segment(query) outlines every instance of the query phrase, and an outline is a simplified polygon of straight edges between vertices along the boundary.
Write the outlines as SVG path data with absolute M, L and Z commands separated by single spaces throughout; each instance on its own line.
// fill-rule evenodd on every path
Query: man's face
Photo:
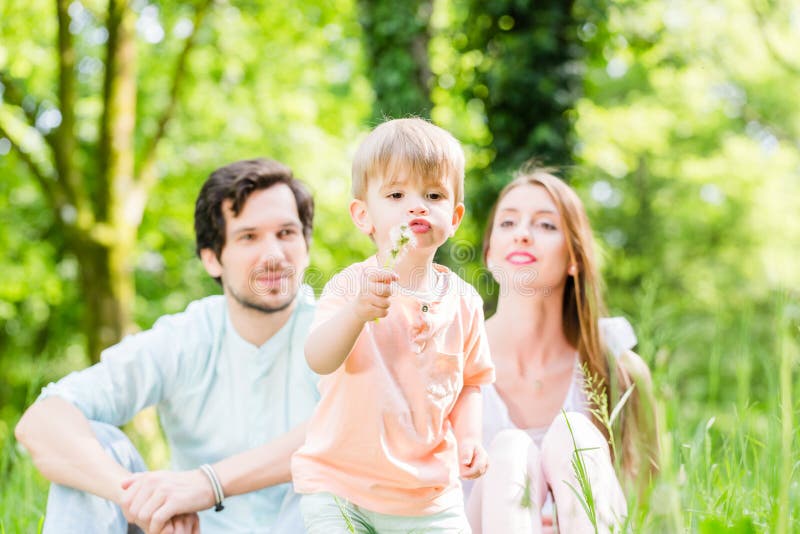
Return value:
M 210 249 L 205 249 L 202 253 L 204 265 L 211 276 L 221 278 L 225 294 L 233 299 L 241 307 L 267 313 L 274 313 L 285 309 L 291 305 L 302 282 L 304 272 L 309 263 L 309 256 L 294 196 L 290 188 L 284 184 L 277 184 L 269 188 L 255 191 L 247 199 L 239 215 L 235 216 L 231 209 L 231 201 L 225 201 L 222 207 L 226 225 L 225 244 L 218 259 Z

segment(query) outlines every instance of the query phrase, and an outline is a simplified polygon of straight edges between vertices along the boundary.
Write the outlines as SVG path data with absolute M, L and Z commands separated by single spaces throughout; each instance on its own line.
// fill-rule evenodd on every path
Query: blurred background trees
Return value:
M 200 183 L 221 162 L 264 155 L 290 162 L 300 176 L 314 175 L 313 186 L 347 176 L 346 152 L 369 106 L 369 86 L 360 68 L 361 51 L 354 8 L 350 3 L 264 11 L 256 4 L 237 6 L 205 2 L 174 4 L 36 1 L 28 4 L 3 2 L 0 14 L 2 27 L 0 137 L 3 213 L 3 265 L 6 275 L 0 291 L 0 349 L 4 355 L 0 403 L 12 414 L 23 405 L 35 383 L 96 359 L 101 349 L 138 325 L 147 325 L 166 310 L 180 311 L 191 298 L 216 290 L 192 256 L 192 206 Z M 57 368 L 41 376 L 36 368 L 53 364 Z
M 631 318 L 640 340 L 638 350 L 653 367 L 657 388 L 665 403 L 665 418 L 676 448 L 714 413 L 721 433 L 742 425 L 755 436 L 766 432 L 778 408 L 800 395 L 794 370 L 788 397 L 778 371 L 782 363 L 796 364 L 800 234 L 800 6 L 790 0 L 607 1 L 339 0 L 265 4 L 254 0 L 170 2 L 143 0 L 0 0 L 0 270 L 0 442 L 7 443 L 18 414 L 45 383 L 96 360 L 100 349 L 133 328 L 147 328 L 160 314 L 181 311 L 190 300 L 218 290 L 193 255 L 192 204 L 201 183 L 212 169 L 237 159 L 268 155 L 286 163 L 315 190 L 318 208 L 309 283 L 318 289 L 339 268 L 371 252 L 370 242 L 354 232 L 345 214 L 351 155 L 364 133 L 384 117 L 422 115 L 455 133 L 467 150 L 467 220 L 438 258 L 477 286 L 492 309 L 495 288 L 480 265 L 480 239 L 488 208 L 515 168 L 530 157 L 559 167 L 587 204 L 603 256 L 610 308 Z M 752 409 L 759 415 L 743 423 L 736 415 Z
M 51 94 L 40 97 L 28 88 L 25 80 L 14 77 L 15 63 L 0 73 L 4 89 L 4 106 L 0 130 L 6 142 L 14 148 L 29 175 L 36 181 L 52 215 L 52 231 L 62 237 L 64 253 L 74 256 L 78 266 L 78 283 L 85 306 L 83 331 L 89 356 L 95 362 L 101 349 L 117 341 L 132 328 L 134 250 L 139 226 L 149 194 L 157 179 L 156 162 L 158 147 L 174 112 L 185 75 L 186 63 L 194 43 L 197 26 L 201 23 L 210 2 L 198 5 L 192 19 L 184 18 L 183 43 L 177 55 L 174 70 L 167 79 L 160 112 L 145 108 L 146 113 L 137 116 L 137 58 L 136 13 L 123 2 L 111 0 L 103 13 L 95 13 L 78 3 L 56 1 L 57 45 L 52 76 L 57 76 Z M 136 124 L 144 130 L 140 150 L 136 146 Z M 102 73 L 87 64 L 92 61 L 103 62 Z M 95 105 L 94 113 L 80 112 L 90 101 Z M 97 75 L 93 81 L 87 73 L 93 68 Z M 94 134 L 82 133 L 88 128 L 96 129 Z

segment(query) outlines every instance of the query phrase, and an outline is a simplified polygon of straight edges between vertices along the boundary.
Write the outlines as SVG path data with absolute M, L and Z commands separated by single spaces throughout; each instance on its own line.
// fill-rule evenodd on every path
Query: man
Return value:
M 212 172 L 197 198 L 195 216 L 197 251 L 207 272 L 221 284 L 224 293 L 191 303 L 183 313 L 160 318 L 152 329 L 129 337 L 104 351 L 100 363 L 45 387 L 39 399 L 26 411 L 16 428 L 17 439 L 28 449 L 37 468 L 52 481 L 44 532 L 127 532 L 128 520 L 148 530 L 166 524 L 166 531 L 195 531 L 198 515 L 173 515 L 151 497 L 172 481 L 152 475 L 136 483 L 130 473 L 146 469 L 139 455 L 118 427 L 144 408 L 155 404 L 173 457 L 175 476 L 195 491 L 190 511 L 223 503 L 219 514 L 209 510 L 199 513 L 202 532 L 296 532 L 293 495 L 289 486 L 289 456 L 303 442 L 303 422 L 309 417 L 318 398 L 315 375 L 307 368 L 302 349 L 314 309 L 313 294 L 301 281 L 308 264 L 314 202 L 305 187 L 280 163 L 261 159 L 235 162 Z M 259 477 L 241 477 L 253 465 L 258 465 Z

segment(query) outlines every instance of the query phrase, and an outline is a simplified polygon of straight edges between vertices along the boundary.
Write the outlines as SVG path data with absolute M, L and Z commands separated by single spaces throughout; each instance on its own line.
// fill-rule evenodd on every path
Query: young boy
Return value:
M 369 134 L 358 150 L 353 163 L 353 197 L 349 212 L 357 228 L 377 243 L 377 255 L 347 268 L 332 278 L 323 292 L 304 350 L 310 367 L 323 376 L 319 384 L 321 401 L 309 424 L 305 445 L 291 459 L 295 491 L 302 493 L 301 508 L 308 533 L 349 532 L 349 524 L 358 532 L 403 532 L 448 533 L 469 532 L 458 477 L 479 478 L 487 469 L 487 455 L 481 444 L 481 386 L 495 380 L 483 324 L 482 301 L 474 289 L 447 268 L 433 263 L 434 252 L 455 232 L 464 214 L 463 195 L 464 155 L 459 143 L 449 133 L 419 118 L 386 121 Z

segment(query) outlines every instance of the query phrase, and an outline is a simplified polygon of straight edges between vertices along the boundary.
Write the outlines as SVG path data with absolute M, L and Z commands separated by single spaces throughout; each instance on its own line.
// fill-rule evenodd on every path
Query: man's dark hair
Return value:
M 278 184 L 286 184 L 293 192 L 307 247 L 310 243 L 312 233 L 314 208 L 313 198 L 303 183 L 294 178 L 292 171 L 284 165 L 274 160 L 260 158 L 238 161 L 215 170 L 205 182 L 197 198 L 195 209 L 195 217 L 196 251 L 199 257 L 201 249 L 207 248 L 213 250 L 218 259 L 225 244 L 226 225 L 222 207 L 225 200 L 230 200 L 232 213 L 237 216 L 243 208 L 248 197 L 255 191 L 266 189 Z

